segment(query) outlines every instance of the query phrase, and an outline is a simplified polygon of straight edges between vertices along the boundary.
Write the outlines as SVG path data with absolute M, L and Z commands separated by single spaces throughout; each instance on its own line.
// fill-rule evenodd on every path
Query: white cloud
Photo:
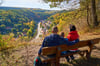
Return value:
M 14 7 L 20 7 L 33 8 L 38 8 L 47 9 L 56 10 L 59 9 L 57 10 L 61 9 L 56 7 L 57 8 L 50 8 L 49 4 L 42 2 L 42 0 L 3 0 L 3 4 L 1 6 Z M 63 4 L 66 9 L 66 7 L 70 8 L 71 5 L 65 5 Z
M 24 7 L 37 8 L 41 8 L 48 9 L 49 8 L 49 4 L 44 3 L 40 0 L 3 0 L 3 4 L 1 6 L 16 7 Z

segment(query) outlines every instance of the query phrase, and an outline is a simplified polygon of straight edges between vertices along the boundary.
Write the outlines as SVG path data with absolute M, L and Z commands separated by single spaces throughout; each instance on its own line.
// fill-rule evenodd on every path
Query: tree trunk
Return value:
M 87 23 L 90 28 L 89 19 L 89 5 L 87 1 L 87 7 L 86 5 L 87 11 Z
M 91 9 L 92 15 L 91 13 L 92 17 L 92 23 L 93 27 L 99 26 L 98 25 L 97 17 L 96 10 L 95 0 L 91 0 Z

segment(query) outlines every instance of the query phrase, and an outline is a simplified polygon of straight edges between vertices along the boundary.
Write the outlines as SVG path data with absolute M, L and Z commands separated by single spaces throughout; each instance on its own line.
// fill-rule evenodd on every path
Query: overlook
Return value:
M 88 66 L 92 65 L 93 66 L 100 66 L 100 39 L 100 0 L 0 0 L 0 66 L 32 66 L 35 64 L 34 60 L 36 59 L 34 58 L 41 57 L 38 53 L 40 48 L 43 47 L 42 50 L 44 49 L 45 51 L 42 51 L 45 52 L 43 56 L 44 58 L 46 56 L 44 56 L 47 52 L 47 54 L 53 53 L 58 51 L 52 50 L 58 47 L 55 46 L 48 46 L 48 42 L 51 42 L 51 45 L 56 43 L 53 41 L 59 38 L 54 39 L 55 37 L 50 37 L 54 35 L 56 34 L 53 31 L 53 27 L 55 27 L 55 25 L 58 29 L 57 35 L 61 37 L 61 33 L 63 32 L 64 33 L 63 38 L 70 43 L 71 42 L 75 42 L 75 40 L 71 41 L 67 38 L 69 38 L 68 35 L 75 37 L 73 38 L 78 37 L 80 44 L 82 40 L 83 42 L 81 47 L 81 45 L 76 45 L 71 47 L 75 47 L 78 46 L 78 49 L 81 51 L 77 53 L 79 53 L 84 50 L 88 51 L 89 52 L 85 52 L 86 54 L 83 52 L 84 56 L 88 55 L 90 51 L 90 58 L 88 60 L 86 57 L 82 57 L 77 54 L 73 54 L 73 56 L 76 58 L 73 60 L 70 59 L 69 63 L 65 58 L 57 59 L 57 53 L 56 56 L 56 61 L 54 59 L 53 62 L 55 62 L 55 63 L 51 63 L 52 61 L 52 59 L 50 58 L 51 61 L 46 63 L 53 65 L 56 64 L 56 66 L 58 61 L 60 66 L 84 66 L 82 65 Z M 74 36 L 73 35 L 74 32 L 71 32 L 71 25 L 72 25 L 76 26 L 74 27 L 75 31 L 77 31 L 78 36 L 74 35 Z M 48 40 L 46 46 L 44 46 L 45 40 Z M 93 44 L 94 42 L 94 44 L 91 49 L 89 45 Z M 42 60 L 46 61 L 48 60 L 46 59 L 41 59 L 42 62 Z M 60 40 L 56 42 L 59 44 L 61 44 L 58 42 L 62 40 Z M 86 50 L 89 46 L 90 50 Z M 51 48 L 49 47 L 54 48 L 50 50 L 49 49 Z M 85 44 L 85 42 L 88 43 L 90 44 L 86 44 Z M 85 45 L 86 46 L 84 48 L 83 45 Z M 59 52 L 58 53 L 58 55 L 60 55 Z M 69 49 L 71 48 L 66 47 Z M 71 58 L 70 56 L 67 57 Z M 51 38 L 47 39 L 49 37 Z M 61 48 L 63 47 L 61 46 L 60 46 Z M 63 50 L 65 50 L 64 47 Z M 88 46 L 87 48 L 86 45 Z

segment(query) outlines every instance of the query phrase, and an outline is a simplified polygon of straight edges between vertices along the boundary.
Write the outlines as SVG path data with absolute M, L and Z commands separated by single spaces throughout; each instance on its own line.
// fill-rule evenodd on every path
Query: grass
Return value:
M 18 41 L 10 40 L 12 41 L 8 41 L 6 46 L 4 46 L 0 47 L 0 51 L 8 49 L 13 48 L 24 45 L 28 45 L 30 43 L 26 41 Z
M 31 40 L 33 39 L 33 37 L 29 38 L 27 36 L 23 36 L 18 38 L 14 38 L 12 33 L 9 35 L 0 35 L 0 51 L 12 48 L 19 47 L 17 46 L 29 45 Z M 33 43 L 34 43 L 34 42 L 33 41 Z
M 29 64 L 27 64 L 28 62 L 28 56 L 29 56 L 31 55 L 28 55 L 29 49 L 28 48 L 34 44 L 35 45 L 39 44 L 38 45 L 40 44 L 38 40 L 38 42 L 31 41 L 33 42 L 29 41 L 32 39 L 28 39 L 26 36 L 24 39 L 22 38 L 21 37 L 16 40 L 14 39 L 16 38 L 11 38 L 10 40 L 8 36 L 3 36 L 4 43 L 5 41 L 7 43 L 6 46 L 4 46 L 0 47 L 0 66 L 24 66 Z M 31 56 L 34 56 L 33 54 L 34 54 L 34 52 Z

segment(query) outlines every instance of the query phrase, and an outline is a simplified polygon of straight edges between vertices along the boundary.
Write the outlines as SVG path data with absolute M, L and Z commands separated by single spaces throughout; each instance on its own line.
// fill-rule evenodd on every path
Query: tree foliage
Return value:
M 50 6 L 51 8 L 54 7 L 58 7 L 62 4 L 61 3 L 65 2 L 67 5 L 70 0 L 42 0 L 46 3 L 47 3 L 51 2 Z
M 37 26 L 38 25 L 36 25 L 38 21 L 43 20 L 55 13 L 57 12 L 48 10 L 37 9 L 33 9 L 19 8 L 4 7 L 0 7 L 0 34 L 8 34 L 12 32 L 13 32 L 16 37 L 18 36 L 17 33 L 17 32 L 20 33 L 20 32 L 23 33 L 27 33 L 30 28 L 32 30 L 32 34 L 34 32 Z
M 80 8 L 79 8 L 80 10 L 87 10 L 87 24 L 90 25 L 90 23 L 92 24 L 93 27 L 94 27 L 98 25 L 98 20 L 97 20 L 97 13 L 96 13 L 97 11 L 96 11 L 96 2 L 99 2 L 99 0 L 42 0 L 47 3 L 49 2 L 52 3 L 50 4 L 50 7 L 59 7 L 59 6 L 63 8 L 62 4 L 64 4 L 66 6 L 66 4 L 70 4 L 69 7 L 72 8 L 70 7 L 71 6 L 71 4 L 73 4 L 73 6 L 72 7 L 74 7 L 75 10 L 75 7 L 74 7 L 75 5 L 79 5 Z M 88 18 L 90 18 L 92 21 L 90 21 L 90 23 L 89 23 L 89 19 Z M 90 13 L 91 17 L 89 17 L 89 12 L 92 12 Z M 72 3 L 71 3 L 72 2 Z M 71 3 L 71 4 L 70 3 Z
M 81 29 L 79 28 L 85 26 L 84 25 L 88 27 L 90 25 L 91 28 L 92 26 L 92 22 L 91 18 L 92 20 L 91 15 L 91 1 L 90 0 L 86 0 L 85 2 L 85 0 L 81 0 L 81 1 L 80 5 L 81 3 L 80 8 L 70 11 L 66 11 L 65 13 L 65 11 L 61 13 L 58 13 L 49 17 L 48 20 L 49 20 L 53 23 L 50 25 L 50 31 L 52 27 L 53 26 L 57 25 L 59 29 L 59 31 L 66 31 L 67 30 L 66 27 L 69 28 L 67 26 L 70 24 L 78 25 L 79 29 Z M 99 16 L 98 21 L 99 23 L 100 21 L 100 8 L 98 7 L 99 5 L 98 6 L 98 1 L 96 1 L 96 7 L 97 5 L 96 9 L 97 13 L 96 11 L 97 15 L 98 18 Z M 87 20 L 88 19 L 89 24 L 88 26 Z M 88 10 L 87 7 L 87 2 L 88 4 Z M 82 25 L 84 26 L 80 26 L 81 25 Z

